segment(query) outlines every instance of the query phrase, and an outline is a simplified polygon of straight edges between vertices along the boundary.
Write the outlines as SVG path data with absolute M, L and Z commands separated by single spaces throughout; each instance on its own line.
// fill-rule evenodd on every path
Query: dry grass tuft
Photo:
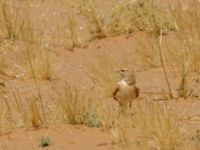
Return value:
M 152 141 L 155 146 L 160 149 L 165 149 L 169 150 L 171 149 L 175 149 L 181 146 L 182 139 L 182 135 L 180 123 L 177 118 L 176 116 L 168 107 L 161 103 L 161 104 L 153 102 L 144 102 L 146 103 L 137 102 L 133 119 L 134 124 L 135 128 L 140 130 L 144 135 L 142 136 L 149 138 L 151 142 Z
M 129 138 L 124 130 L 125 130 L 124 128 L 116 127 L 115 128 L 111 128 L 110 131 L 111 138 L 112 142 L 112 144 L 117 145 L 119 145 L 128 146 L 130 138 Z
M 96 115 L 94 114 L 96 113 L 94 107 L 95 109 L 94 103 L 87 95 L 80 90 L 74 87 L 69 84 L 65 83 L 65 85 L 63 88 L 63 90 L 57 90 L 57 93 L 59 97 L 59 99 L 57 102 L 56 106 L 59 108 L 60 112 L 61 115 L 63 119 L 68 121 L 71 124 L 85 124 L 88 126 L 96 126 L 96 127 L 100 126 L 101 123 L 98 120 Z
M 108 36 L 111 36 L 123 34 L 127 34 L 138 31 L 145 31 L 151 33 L 158 33 L 161 29 L 165 31 L 165 33 L 166 33 L 171 30 L 175 29 L 174 24 L 172 17 L 165 7 L 159 0 L 157 0 L 153 2 L 151 0 L 141 1 L 126 1 L 122 2 L 119 4 L 114 6 L 111 11 L 107 14 L 101 14 L 96 5 L 94 0 L 85 0 L 82 5 L 77 9 L 80 9 L 82 15 L 85 16 L 88 22 L 88 28 L 90 32 L 93 37 L 92 39 L 97 37 L 100 38 Z M 155 28 L 152 14 L 153 14 L 157 21 L 157 27 Z
M 117 127 L 118 119 L 119 115 L 118 110 L 119 108 L 113 103 L 107 103 L 103 104 L 102 100 L 100 98 L 97 102 L 97 115 L 101 122 L 103 127 L 107 129 L 113 128 Z
M 112 142 L 121 148 L 126 149 L 164 149 L 168 150 L 175 149 L 180 149 L 184 147 L 189 147 L 189 145 L 187 146 L 184 136 L 184 133 L 181 126 L 182 122 L 178 118 L 176 114 L 163 103 L 159 103 L 151 101 L 144 101 L 146 102 L 136 101 L 134 107 L 134 111 L 133 109 L 134 114 L 129 113 L 125 115 L 120 115 L 116 110 L 118 109 L 112 107 L 111 112 L 107 109 L 101 114 L 105 114 L 105 111 L 110 112 L 108 113 L 113 115 L 106 115 L 109 116 L 106 121 L 107 125 L 110 121 L 112 121 L 107 128 L 111 137 Z
M 116 35 L 118 35 L 124 33 L 128 34 L 137 31 L 145 31 L 151 33 L 159 33 L 160 28 L 161 29 L 166 31 L 173 29 L 173 26 L 171 18 L 169 12 L 167 12 L 165 8 L 160 1 L 156 0 L 156 1 L 147 0 L 145 1 L 128 1 L 122 2 L 122 4 L 121 5 L 117 5 L 113 10 L 108 20 L 108 29 L 109 33 Z M 155 28 L 153 20 L 153 15 L 151 14 L 154 14 L 158 23 L 158 28 Z M 154 7 L 151 6 L 154 5 Z
M 94 0 L 84 0 L 82 4 L 80 5 L 79 10 L 82 15 L 86 17 L 87 21 L 87 23 L 88 29 L 91 34 L 92 38 L 90 39 L 101 38 L 105 37 L 104 28 L 104 23 L 103 25 L 104 21 L 103 23 L 104 20 L 102 14 L 101 16 L 98 10 Z
M 0 57 L 0 74 L 7 75 L 8 66 L 7 61 L 7 59 L 5 57 L 1 56 Z
M 113 90 L 115 87 L 118 79 L 118 75 L 113 70 L 117 68 L 117 63 L 115 63 L 115 62 L 110 55 L 102 54 L 104 55 L 99 56 L 97 60 L 97 63 L 89 63 L 87 66 L 90 74 L 95 83 L 99 84 L 102 89 L 103 87 L 104 93 L 105 91 L 106 96 L 111 97 L 112 95 Z
M 0 4 L 0 17 L 2 21 L 0 23 L 1 24 L 0 31 L 0 35 L 1 35 L 6 38 L 13 39 L 21 40 L 31 42 L 33 42 L 34 38 L 33 26 L 32 23 L 29 13 L 29 6 L 24 3 L 21 3 L 17 1 L 7 1 L 3 0 Z
M 68 18 L 68 22 L 67 23 L 69 31 L 69 35 L 72 45 L 70 49 L 68 50 L 74 51 L 72 50 L 76 47 L 81 47 L 81 44 L 78 37 L 77 27 L 77 23 L 74 17 L 70 16 Z
M 0 115 L 0 133 L 4 131 L 2 130 L 9 128 L 10 126 L 10 120 L 9 120 L 10 118 L 11 110 L 10 106 L 7 101 L 7 99 L 3 98 L 2 94 L 1 93 L 0 100 L 0 112 L 1 110 Z
M 29 46 L 31 47 L 27 47 L 27 55 L 28 59 L 26 64 L 28 64 L 28 66 L 25 66 L 25 68 L 30 75 L 38 80 L 44 79 L 47 80 L 51 80 L 52 78 L 53 73 L 53 69 L 52 64 L 50 60 L 50 52 L 47 52 L 47 50 L 43 49 L 40 47 L 33 47 Z
M 16 110 L 20 117 L 18 120 L 19 120 L 18 124 L 20 125 L 18 126 L 25 126 L 29 125 L 36 128 L 42 126 L 44 124 L 44 120 L 40 103 L 38 97 L 33 95 L 31 96 L 27 96 L 26 99 L 23 99 L 20 95 L 20 93 L 16 91 L 14 94 L 14 98 L 15 106 Z

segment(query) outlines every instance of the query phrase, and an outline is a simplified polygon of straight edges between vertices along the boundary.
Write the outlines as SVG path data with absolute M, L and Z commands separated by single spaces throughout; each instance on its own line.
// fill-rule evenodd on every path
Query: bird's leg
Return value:
M 132 102 L 129 103 L 129 108 L 131 109 L 132 106 Z
M 119 113 L 121 114 L 123 111 L 123 106 L 120 102 L 119 104 Z
M 132 110 L 132 102 L 130 102 L 129 105 L 129 112 L 131 116 L 133 115 Z
M 125 113 L 126 112 L 126 108 L 123 104 L 119 103 L 119 108 L 118 115 L 119 117 Z
M 119 103 L 118 116 L 119 119 L 122 113 L 122 104 Z
M 132 103 L 131 101 L 129 104 L 129 111 L 131 114 Z

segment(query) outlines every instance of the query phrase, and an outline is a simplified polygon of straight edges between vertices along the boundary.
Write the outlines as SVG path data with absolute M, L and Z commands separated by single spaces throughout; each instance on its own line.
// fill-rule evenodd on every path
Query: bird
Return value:
M 121 77 L 119 81 L 118 81 L 115 89 L 113 93 L 112 93 L 114 100 L 115 100 L 119 103 L 121 110 L 123 110 L 127 108 L 129 105 L 130 109 L 132 105 L 132 101 L 137 98 L 138 98 L 140 93 L 140 89 L 136 86 L 136 81 L 135 76 L 133 72 L 129 72 L 127 69 L 124 68 L 120 69 L 114 70 L 119 73 Z

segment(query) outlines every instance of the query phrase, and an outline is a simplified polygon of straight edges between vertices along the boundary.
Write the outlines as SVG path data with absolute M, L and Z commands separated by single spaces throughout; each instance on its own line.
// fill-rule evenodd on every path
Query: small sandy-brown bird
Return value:
M 121 108 L 126 108 L 127 106 L 131 107 L 132 103 L 132 101 L 138 97 L 140 92 L 139 88 L 136 86 L 136 82 L 134 73 L 129 72 L 127 69 L 120 69 L 118 70 L 114 70 L 117 71 L 121 75 L 121 79 L 120 80 L 117 84 L 117 86 L 114 92 L 113 93 L 113 98 L 117 101 L 119 102 Z

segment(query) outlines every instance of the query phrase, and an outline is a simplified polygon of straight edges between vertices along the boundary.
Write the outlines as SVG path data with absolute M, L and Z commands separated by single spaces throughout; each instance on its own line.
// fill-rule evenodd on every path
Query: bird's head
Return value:
M 121 79 L 125 81 L 129 84 L 131 85 L 135 85 L 136 83 L 136 81 L 135 76 L 133 72 L 129 72 L 129 70 L 125 68 L 121 68 L 119 69 L 115 69 L 114 71 L 119 73 L 121 77 Z
M 122 78 L 123 77 L 127 77 L 129 74 L 129 73 L 128 69 L 124 68 L 119 68 L 121 69 L 115 69 L 114 71 L 120 74 Z

